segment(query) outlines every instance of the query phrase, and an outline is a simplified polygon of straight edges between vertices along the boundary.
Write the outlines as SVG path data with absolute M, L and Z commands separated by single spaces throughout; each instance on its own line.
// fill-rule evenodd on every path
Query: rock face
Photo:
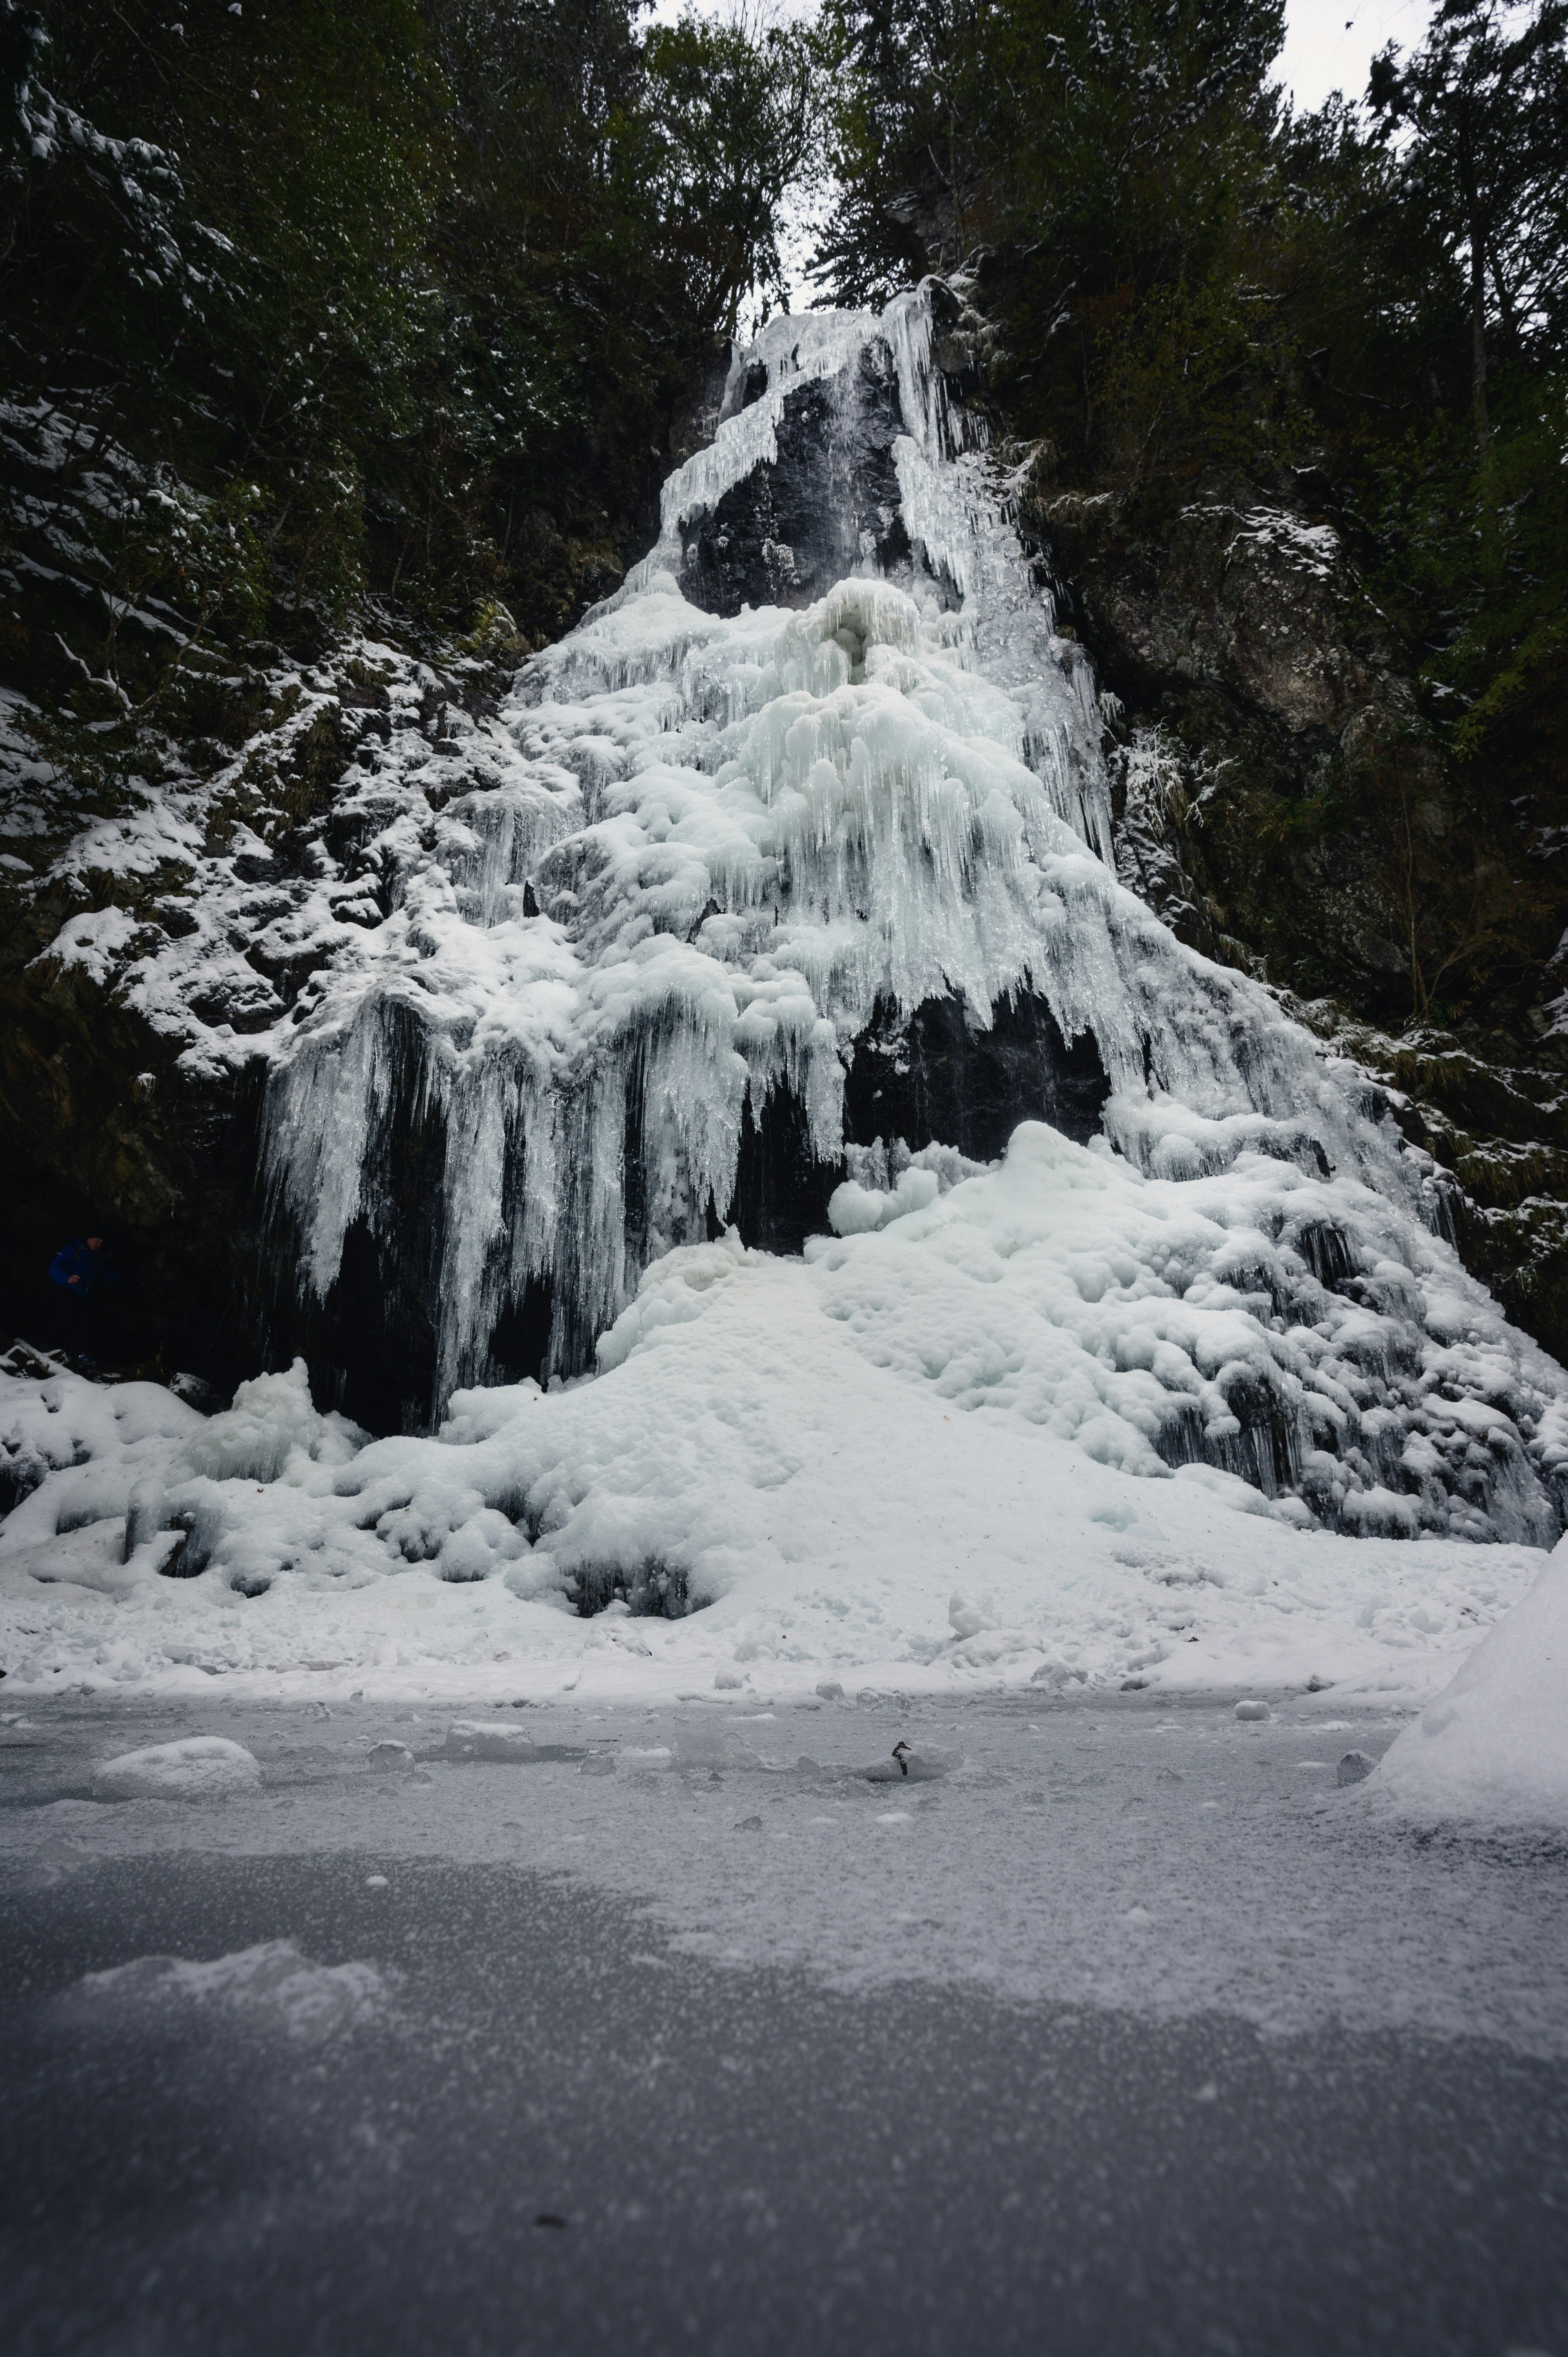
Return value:
M 489 780 L 480 713 L 503 677 L 490 649 L 456 651 L 444 673 L 361 636 L 310 667 L 276 660 L 264 721 L 238 752 L 110 798 L 29 759 L 16 736 L 0 742 L 0 824 L 9 848 L 0 869 L 0 1328 L 48 1347 L 59 1311 L 46 1274 L 55 1249 L 71 1234 L 106 1231 L 119 1283 L 101 1291 L 98 1349 L 102 1363 L 161 1377 L 192 1370 L 226 1392 L 299 1328 L 299 1309 L 271 1249 L 260 1162 L 268 1047 L 335 943 L 358 940 L 385 917 L 373 813 L 376 767 L 407 725 L 445 750 L 447 786 Z M 392 1347 L 373 1275 L 360 1265 L 340 1313 L 380 1351 L 376 1411 L 392 1427 L 427 1412 L 429 1366 L 404 1378 L 406 1328 Z
M 1113 755 L 1118 872 L 1187 942 L 1289 989 L 1300 1016 L 1380 1078 L 1406 1135 L 1452 1174 L 1451 1219 L 1464 1254 L 1524 1326 L 1560 1355 L 1568 1353 L 1568 1041 L 1558 1030 L 1552 962 L 1561 920 L 1522 824 L 1517 842 L 1477 815 L 1423 716 L 1404 649 L 1363 588 L 1352 553 L 1356 526 L 1331 506 L 1327 484 L 1310 472 L 1266 486 L 1231 476 L 1204 478 L 1176 504 L 1130 517 L 1112 497 L 1044 491 L 1025 500 L 1026 519 L 1047 548 L 1102 677 L 1124 707 Z M 1455 943 L 1496 959 L 1538 1003 L 1520 1030 L 1475 1028 L 1457 1038 L 1427 1017 Z
M 906 432 L 894 366 L 886 348 L 869 342 L 839 380 L 809 379 L 785 397 L 774 433 L 776 453 L 682 527 L 679 577 L 684 597 L 705 611 L 732 617 L 745 605 L 804 608 L 873 558 L 885 575 L 910 563 L 911 548 L 904 523 L 893 444 Z M 768 367 L 757 361 L 737 385 L 733 414 L 763 397 L 768 386 Z
M 937 1140 L 978 1161 L 994 1160 L 1021 1120 L 1044 1120 L 1081 1144 L 1100 1135 L 1111 1083 L 1093 1034 L 1087 1032 L 1069 1045 L 1048 1003 L 1036 993 L 999 1001 L 980 1022 L 957 995 L 929 999 L 904 1016 L 891 1000 L 879 1001 L 871 1024 L 858 1038 L 845 1088 L 845 1141 L 870 1146 L 879 1137 L 903 1137 L 915 1150 Z
M 1243 479 L 1206 478 L 1175 511 L 1128 522 L 1110 498 L 1045 497 L 1031 511 L 1056 552 L 1103 679 L 1126 708 L 1130 741 L 1120 760 L 1120 865 L 1128 880 L 1211 955 L 1238 941 L 1266 962 L 1271 977 L 1309 998 L 1336 993 L 1370 1009 L 1409 1006 L 1412 910 L 1419 936 L 1435 911 L 1453 823 L 1443 760 L 1423 723 L 1391 633 L 1362 591 L 1340 533 L 1302 497 L 1270 493 Z

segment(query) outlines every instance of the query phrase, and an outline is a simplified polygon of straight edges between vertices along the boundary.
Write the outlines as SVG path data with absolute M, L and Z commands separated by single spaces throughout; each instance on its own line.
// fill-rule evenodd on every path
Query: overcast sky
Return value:
M 1287 33 L 1278 74 L 1302 108 L 1316 107 L 1337 87 L 1352 98 L 1364 93 L 1370 58 L 1391 38 L 1406 48 L 1415 45 L 1434 9 L 1434 0 L 1286 0 Z M 811 14 L 815 0 L 773 0 L 779 16 Z M 660 21 L 673 22 L 688 0 L 658 0 L 652 15 Z M 704 14 L 726 11 L 733 0 L 689 0 Z
M 1302 109 L 1316 107 L 1336 88 L 1353 99 L 1364 94 L 1370 59 L 1391 39 L 1404 48 L 1415 47 L 1434 9 L 1429 0 L 1286 0 L 1286 39 L 1276 72 Z

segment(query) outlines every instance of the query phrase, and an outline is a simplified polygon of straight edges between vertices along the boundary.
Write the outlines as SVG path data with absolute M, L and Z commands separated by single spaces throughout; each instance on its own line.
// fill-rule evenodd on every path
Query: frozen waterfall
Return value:
M 491 733 L 489 782 L 444 800 L 437 775 L 365 780 L 357 797 L 371 919 L 316 977 L 273 1064 L 264 1145 L 274 1215 L 295 1238 L 301 1288 L 326 1300 L 355 1232 L 378 1253 L 383 1278 L 421 1294 L 435 1329 L 436 1410 L 462 1385 L 585 1369 L 652 1261 L 737 1225 L 746 1243 L 797 1252 L 808 1232 L 881 1224 L 915 1171 L 922 1200 L 997 1157 L 1017 1122 L 1037 1118 L 1163 1187 L 1244 1174 L 1230 1253 L 1161 1271 L 1152 1208 L 1138 1247 L 1168 1291 L 1227 1290 L 1235 1348 L 1198 1382 L 1155 1371 L 1160 1457 L 1226 1465 L 1272 1493 L 1296 1491 L 1314 1452 L 1342 1469 L 1314 1498 L 1329 1518 L 1368 1519 L 1366 1497 L 1415 1495 L 1435 1528 L 1462 1499 L 1477 1530 L 1555 1527 L 1557 1475 L 1541 1441 L 1556 1371 L 1517 1336 L 1498 1341 L 1484 1372 L 1430 1374 L 1432 1295 L 1486 1300 L 1434 1240 L 1432 1168 L 1404 1149 L 1375 1089 L 1325 1060 L 1263 989 L 1188 951 L 1114 879 L 1101 715 L 1084 651 L 1064 636 L 1010 521 L 1001 472 L 933 363 L 930 301 L 922 289 L 885 312 L 778 318 L 733 365 L 716 436 L 665 485 L 660 541 L 615 597 L 521 671 Z M 1480 1390 L 1500 1424 L 1432 1439 L 1434 1405 Z

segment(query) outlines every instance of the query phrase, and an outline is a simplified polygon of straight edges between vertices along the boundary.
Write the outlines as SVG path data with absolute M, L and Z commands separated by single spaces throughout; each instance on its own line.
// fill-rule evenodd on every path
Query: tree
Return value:
M 655 195 L 663 233 L 688 265 L 688 293 L 702 315 L 725 335 L 734 335 L 742 301 L 755 288 L 766 301 L 788 302 L 778 239 L 785 199 L 806 174 L 816 137 L 817 91 L 811 45 L 798 30 L 698 18 L 687 13 L 672 27 L 653 27 L 644 46 L 654 127 Z
M 1469 292 L 1470 392 L 1475 436 L 1483 468 L 1489 460 L 1491 434 L 1487 393 L 1487 332 L 1493 321 L 1505 351 L 1517 356 L 1527 339 L 1554 326 L 1563 298 L 1568 167 L 1568 8 L 1562 0 L 1539 0 L 1529 20 L 1516 31 L 1506 0 L 1445 0 L 1424 46 L 1402 63 L 1393 45 L 1374 59 L 1368 93 L 1373 115 L 1388 135 L 1407 129 L 1412 140 L 1403 165 L 1412 185 L 1466 258 Z

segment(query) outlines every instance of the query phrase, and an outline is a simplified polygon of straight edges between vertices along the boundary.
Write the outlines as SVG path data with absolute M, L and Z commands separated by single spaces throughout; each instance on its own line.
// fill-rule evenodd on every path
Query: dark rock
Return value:
M 854 379 L 811 380 L 787 393 L 777 430 L 778 462 L 760 466 L 682 531 L 682 591 L 691 602 L 716 615 L 734 616 L 746 605 L 804 608 L 860 565 L 872 549 L 885 572 L 909 559 L 891 446 L 905 430 L 890 355 L 875 343 L 865 348 Z
M 1377 1763 L 1369 1755 L 1359 1749 L 1353 1749 L 1343 1756 L 1337 1763 L 1336 1777 L 1337 1785 L 1342 1787 L 1359 1782 L 1370 1775 Z
M 1013 1130 L 1024 1120 L 1047 1121 L 1080 1144 L 1098 1134 L 1110 1083 L 1092 1036 L 1067 1043 L 1046 1000 L 1033 993 L 996 1001 L 983 1028 L 958 996 L 928 1000 L 905 1018 L 891 1001 L 879 1001 L 870 1026 L 856 1040 L 845 1083 L 844 1131 L 847 1143 L 866 1144 L 900 1137 L 915 1151 L 934 1141 L 953 1146 L 969 1157 L 989 1161 L 1001 1155 Z
M 777 1253 L 800 1254 L 807 1235 L 828 1232 L 827 1201 L 844 1173 L 842 1160 L 823 1162 L 815 1157 L 805 1108 L 795 1092 L 783 1083 L 766 1097 L 760 1121 L 754 1119 L 750 1098 L 745 1107 L 735 1189 L 727 1213 L 747 1245 Z

